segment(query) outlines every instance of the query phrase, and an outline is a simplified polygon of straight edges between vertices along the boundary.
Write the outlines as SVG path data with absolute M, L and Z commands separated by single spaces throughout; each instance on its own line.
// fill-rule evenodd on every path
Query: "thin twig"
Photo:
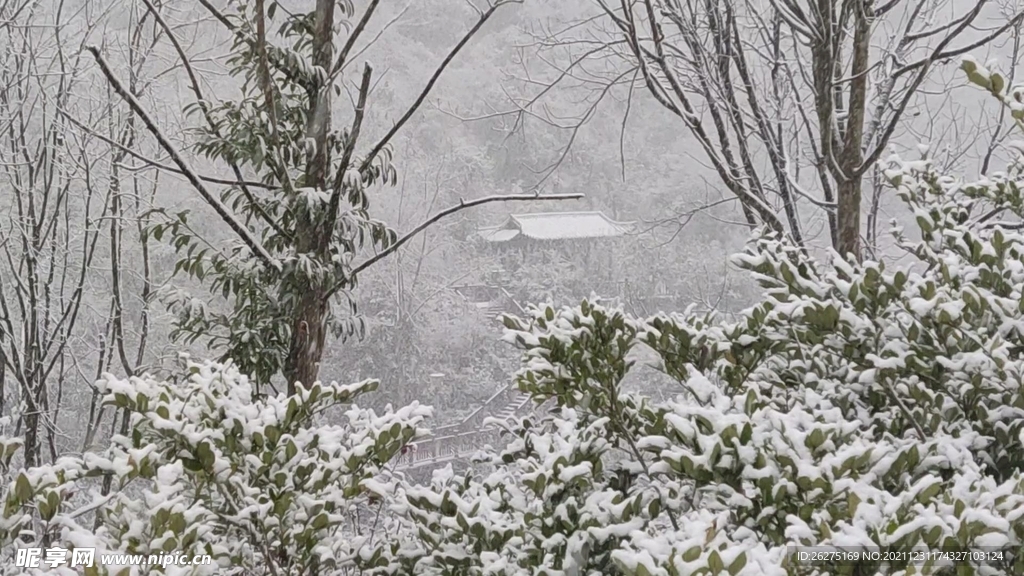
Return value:
M 366 156 L 360 168 L 360 172 L 365 172 L 377 155 L 412 116 L 418 109 L 431 91 L 443 72 L 462 49 L 475 35 L 490 18 L 499 7 L 512 3 L 522 3 L 522 0 L 499 0 L 480 16 L 477 22 L 462 38 L 453 48 L 437 68 L 417 98 L 404 114 Z
M 264 265 L 276 270 L 280 270 L 280 265 L 252 235 L 205 186 L 202 181 L 184 159 L 180 153 L 162 132 L 138 101 L 123 86 L 112 72 L 109 66 L 96 47 L 90 45 L 85 48 L 91 53 L 112 87 L 144 123 L 149 131 L 177 165 L 188 180 L 206 201 Z
M 57 107 L 57 112 L 90 135 L 99 139 L 115 147 L 147 165 L 162 170 L 181 175 L 185 174 L 179 168 L 162 163 L 147 157 L 128 147 L 96 131 L 74 117 L 64 109 Z M 199 179 L 209 183 L 233 186 L 241 186 L 271 190 L 279 189 L 279 186 L 253 181 L 228 179 L 197 174 Z

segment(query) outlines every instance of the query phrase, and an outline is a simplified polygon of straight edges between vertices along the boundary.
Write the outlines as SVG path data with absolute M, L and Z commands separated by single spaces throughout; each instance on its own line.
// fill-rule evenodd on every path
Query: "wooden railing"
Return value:
M 506 386 L 494 394 L 477 409 L 461 422 L 433 429 L 431 436 L 410 443 L 396 459 L 397 469 L 411 469 L 423 466 L 440 464 L 462 458 L 466 458 L 488 445 L 494 446 L 502 441 L 499 427 L 484 425 L 487 418 L 495 415 L 503 409 L 512 405 L 518 412 L 529 404 L 529 397 L 525 397 L 513 405 L 513 400 L 519 392 L 511 386 Z
M 404 451 L 396 458 L 396 468 L 406 470 L 423 466 L 440 464 L 462 458 L 466 458 L 488 445 L 493 445 L 501 441 L 499 428 L 490 427 L 485 429 L 444 436 L 433 436 L 407 445 Z

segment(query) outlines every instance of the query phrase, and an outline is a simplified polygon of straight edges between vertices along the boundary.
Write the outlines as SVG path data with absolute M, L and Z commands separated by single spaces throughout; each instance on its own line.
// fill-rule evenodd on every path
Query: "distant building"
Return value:
M 478 228 L 476 238 L 491 249 L 480 256 L 495 258 L 490 266 L 484 265 L 475 283 L 453 286 L 454 290 L 474 307 L 492 317 L 501 312 L 523 313 L 522 302 L 535 302 L 550 298 L 562 290 L 581 293 L 572 297 L 585 297 L 592 291 L 610 294 L 605 275 L 612 274 L 617 267 L 611 252 L 601 240 L 621 238 L 634 232 L 634 223 L 615 221 L 598 211 L 582 212 L 559 212 L 512 214 L 499 225 Z M 523 273 L 527 261 L 551 268 L 551 273 Z M 566 261 L 576 263 L 577 272 L 568 271 L 564 265 Z M 588 269 L 581 277 L 579 268 Z
M 613 221 L 600 211 L 590 212 L 562 212 L 519 214 L 510 215 L 505 222 L 497 226 L 478 228 L 478 236 L 488 243 L 503 243 L 520 244 L 556 242 L 574 240 L 619 237 L 630 233 L 634 227 L 633 223 Z

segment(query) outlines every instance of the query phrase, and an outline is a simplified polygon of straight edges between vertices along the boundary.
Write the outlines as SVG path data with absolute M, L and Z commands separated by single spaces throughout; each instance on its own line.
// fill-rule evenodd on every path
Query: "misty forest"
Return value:
M 0 0 L 0 574 L 600 576 L 1024 575 L 1024 80 L 1024 0 Z M 209 562 L 118 562 L 100 554 L 209 556 Z M 93 550 L 97 561 L 77 566 L 67 558 Z

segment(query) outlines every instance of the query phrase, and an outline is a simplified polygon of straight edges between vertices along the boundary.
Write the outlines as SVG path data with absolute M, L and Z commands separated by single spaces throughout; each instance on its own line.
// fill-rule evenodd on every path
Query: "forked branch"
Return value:
M 203 182 L 172 143 L 168 139 L 134 96 L 127 91 L 111 70 L 109 65 L 95 46 L 87 46 L 86 50 L 91 53 L 113 89 L 129 106 L 132 110 L 143 122 L 149 131 L 182 172 L 186 178 L 205 200 L 263 264 L 276 270 L 280 270 L 280 266 L 245 226 L 240 223 L 219 200 L 219 199 L 208 190 Z

